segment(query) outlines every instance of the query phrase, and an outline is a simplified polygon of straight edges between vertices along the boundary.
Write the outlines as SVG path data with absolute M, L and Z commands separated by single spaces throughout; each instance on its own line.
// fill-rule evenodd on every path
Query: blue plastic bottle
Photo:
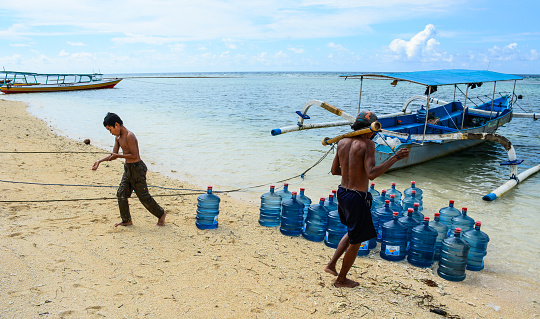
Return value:
M 380 196 L 380 194 L 375 188 L 375 183 L 372 182 L 368 191 L 370 192 L 368 193 L 371 193 L 373 198 L 377 197 L 375 196 Z
M 416 187 L 416 185 L 415 181 L 411 181 L 411 187 L 404 190 L 404 197 L 412 196 L 411 195 L 411 194 L 413 190 L 416 191 L 416 198 L 420 200 L 424 199 L 423 198 L 423 190 L 419 188 Z
M 212 194 L 212 186 L 208 186 L 206 195 L 205 193 L 197 197 L 198 202 L 197 207 L 196 226 L 200 229 L 214 229 L 218 227 L 218 219 L 220 198 L 214 194 Z
M 396 189 L 396 183 L 392 183 L 392 184 L 391 188 L 387 190 L 387 196 L 395 195 L 395 198 L 396 202 L 400 203 L 401 202 L 402 194 L 399 190 Z
M 333 201 L 337 206 L 338 202 L 337 195 L 337 190 L 332 190 L 333 200 Z M 326 198 L 325 200 L 326 204 L 329 200 L 329 198 Z
M 417 226 L 421 224 L 420 223 L 419 221 L 412 217 L 413 213 L 413 209 L 409 208 L 406 216 L 404 216 L 398 219 L 401 223 L 407 227 L 407 251 L 409 251 L 410 243 L 411 239 L 412 229 Z
M 467 208 L 463 207 L 462 210 L 461 214 L 453 218 L 452 219 L 452 224 L 450 228 L 451 233 L 456 228 L 461 228 L 463 234 L 468 231 L 474 228 L 475 223 L 474 219 L 473 219 L 467 215 Z
M 320 200 L 319 204 L 312 204 L 309 208 L 307 217 L 305 223 L 304 229 L 302 233 L 303 237 L 311 241 L 318 242 L 323 241 L 325 237 L 328 224 L 328 217 L 329 211 L 324 205 L 325 199 L 323 196 Z
M 398 219 L 398 213 L 394 211 L 393 215 L 393 219 L 383 224 L 382 228 L 382 232 L 381 249 L 380 254 L 381 258 L 391 261 L 399 261 L 405 259 L 406 255 L 407 241 L 407 227 L 402 224 Z
M 292 194 L 288 189 L 289 184 L 288 183 L 284 183 L 283 189 L 275 192 L 282 198 L 282 203 L 287 200 L 291 198 L 292 196 Z
M 326 234 L 324 241 L 327 247 L 336 248 L 343 237 L 347 232 L 347 227 L 341 223 L 338 211 L 335 210 L 328 213 L 328 224 Z
M 328 210 L 329 211 L 337 210 L 338 209 L 338 205 L 335 201 L 335 197 L 334 194 L 330 194 L 328 198 L 327 200 L 326 198 L 324 205 Z
M 389 200 L 390 198 L 386 196 L 386 190 L 384 189 L 382 189 L 380 195 L 378 196 L 373 197 L 371 209 L 371 211 L 373 211 L 379 208 L 384 206 L 385 200 Z
M 438 233 L 438 235 L 436 239 L 435 251 L 434 260 L 439 260 L 440 258 L 440 254 L 442 246 L 442 241 L 447 237 L 448 231 L 448 226 L 447 226 L 441 222 L 440 221 L 440 213 L 435 213 L 435 215 L 434 220 L 429 222 L 429 226 L 433 227 Z
M 303 203 L 304 205 L 303 220 L 304 222 L 307 215 L 309 207 L 310 206 L 312 201 L 311 200 L 309 197 L 305 196 L 305 188 L 300 188 L 300 194 L 297 195 L 297 200 Z
M 281 222 L 280 230 L 282 234 L 290 236 L 298 236 L 302 233 L 303 223 L 303 218 L 304 204 L 297 200 L 296 195 L 297 197 L 297 192 L 292 192 L 292 195 L 291 199 L 287 200 L 282 203 L 282 207 Z
M 447 207 L 442 208 L 439 210 L 440 216 L 440 221 L 448 227 L 450 228 L 451 226 L 451 221 L 453 217 L 458 216 L 461 214 L 459 210 L 454 207 L 454 200 L 450 200 L 449 202 L 449 206 Z
M 412 229 L 412 235 L 407 258 L 408 262 L 413 265 L 419 267 L 431 267 L 434 261 L 435 245 L 438 234 L 437 230 L 429 226 L 429 217 L 425 217 L 422 224 L 417 226 Z
M 379 226 L 377 230 L 378 236 L 378 241 L 381 241 L 382 235 L 382 225 L 386 222 L 391 221 L 393 217 L 393 212 L 389 207 L 390 202 L 389 200 L 385 200 L 385 202 L 384 206 L 379 208 L 374 211 L 372 211 L 372 215 L 376 216 L 378 218 L 379 222 Z
M 418 212 L 422 212 L 423 208 L 422 200 L 417 198 L 416 196 L 416 192 L 414 189 L 409 196 L 405 196 L 403 199 L 402 208 L 404 213 L 405 212 L 410 208 L 414 208 L 414 204 L 417 203 L 419 204 L 418 208 Z
M 415 203 L 413 207 L 413 218 L 417 219 L 418 220 L 422 220 L 424 219 L 424 215 L 419 211 L 419 203 Z
M 484 259 L 487 253 L 487 246 L 489 241 L 489 237 L 485 232 L 480 231 L 481 223 L 480 221 L 476 221 L 474 229 L 468 231 L 463 234 L 463 239 L 469 243 L 471 248 L 470 248 L 468 256 L 468 260 L 466 268 L 467 270 L 478 271 L 484 269 Z
M 282 199 L 275 191 L 275 186 L 272 185 L 269 192 L 262 195 L 261 198 L 260 217 L 259 221 L 260 225 L 268 227 L 272 227 L 279 226 L 280 222 L 281 206 Z
M 365 256 L 369 254 L 370 252 L 369 243 L 371 242 L 368 240 L 369 241 L 365 241 L 360 244 L 359 249 L 357 255 L 358 256 Z
M 469 243 L 461 238 L 460 239 L 461 229 L 455 227 L 454 236 L 450 236 L 444 239 L 442 245 L 441 256 L 437 272 L 440 277 L 450 281 L 461 281 L 465 279 L 466 275 L 465 271 L 468 259 L 468 255 L 470 248 Z
M 380 223 L 379 218 L 375 215 L 374 215 L 372 211 L 372 219 L 373 225 L 376 231 L 377 235 L 378 236 L 369 240 L 369 249 L 375 249 L 377 246 L 377 241 L 380 241 L 381 237 L 379 223 Z
M 389 205 L 390 209 L 394 212 L 398 212 L 399 214 L 399 216 L 403 216 L 403 209 L 398 200 L 396 200 L 396 198 L 394 194 L 393 194 L 391 195 L 390 196 L 390 203 Z

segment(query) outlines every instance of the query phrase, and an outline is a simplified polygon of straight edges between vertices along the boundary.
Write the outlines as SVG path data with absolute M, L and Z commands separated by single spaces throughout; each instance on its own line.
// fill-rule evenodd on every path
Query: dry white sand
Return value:
M 120 221 L 114 188 L 47 186 L 0 182 L 0 318 L 237 318 L 242 317 L 265 318 L 438 318 L 443 316 L 431 311 L 437 310 L 455 318 L 531 318 L 539 315 L 537 286 L 522 282 L 512 282 L 498 278 L 494 273 L 468 271 L 466 281 L 453 283 L 436 276 L 436 265 L 431 269 L 420 269 L 405 262 L 383 261 L 375 250 L 367 257 L 358 258 L 349 277 L 360 282 L 361 286 L 353 289 L 333 287 L 334 277 L 322 271 L 334 251 L 323 244 L 282 235 L 277 228 L 266 228 L 258 224 L 258 204 L 243 202 L 222 194 L 218 229 L 202 231 L 195 227 L 196 195 L 154 197 L 169 212 L 165 227 L 156 226 L 156 218 L 146 211 L 134 195 L 130 202 L 134 226 L 113 228 L 114 223 Z M 104 162 L 97 171 L 91 171 L 92 162 L 105 155 L 72 152 L 104 152 L 81 142 L 59 137 L 42 121 L 28 114 L 24 103 L 0 100 L 0 135 L 2 142 L 0 149 L 0 179 L 12 181 L 93 185 L 118 185 L 123 170 L 121 161 Z M 188 183 L 177 181 L 149 172 L 148 184 L 179 188 L 191 188 Z M 74 201 L 32 202 L 9 202 L 15 200 L 87 199 Z M 183 192 L 153 189 L 152 194 L 178 194 Z M 43 151 L 60 153 L 7 153 L 5 152 Z

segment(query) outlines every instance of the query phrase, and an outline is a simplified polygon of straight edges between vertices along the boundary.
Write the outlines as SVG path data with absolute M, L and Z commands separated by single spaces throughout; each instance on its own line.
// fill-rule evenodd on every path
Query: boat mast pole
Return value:
M 495 93 L 496 89 L 496 80 L 494 83 L 494 87 L 491 106 L 490 120 L 492 119 L 492 115 L 494 106 Z
M 463 129 L 464 123 L 465 114 L 467 109 L 466 104 L 467 106 L 468 92 L 470 84 L 467 84 L 466 94 L 464 107 L 462 119 L 461 129 Z
M 515 94 L 515 89 L 517 81 L 518 80 L 514 80 L 514 86 L 511 99 L 510 104 L 510 108 L 513 108 L 513 101 Z
M 423 135 L 422 140 L 422 146 L 424 143 L 427 127 L 427 124 L 429 111 L 429 107 L 431 90 L 431 86 L 428 86 L 428 93 L 426 107 L 426 113 L 424 127 Z
M 358 108 L 358 112 L 357 117 L 360 112 L 361 104 L 362 91 L 363 81 L 363 76 L 361 76 L 361 82 L 359 96 Z

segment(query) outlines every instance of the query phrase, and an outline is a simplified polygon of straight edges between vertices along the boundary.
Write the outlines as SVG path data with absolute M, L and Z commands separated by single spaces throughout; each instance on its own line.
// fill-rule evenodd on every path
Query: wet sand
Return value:
M 499 279 L 496 273 L 467 271 L 466 281 L 453 283 L 436 276 L 436 267 L 420 269 L 405 262 L 390 262 L 380 259 L 377 248 L 367 257 L 358 257 L 349 277 L 360 282 L 360 286 L 352 289 L 333 287 L 334 277 L 323 270 L 335 249 L 297 237 L 284 236 L 276 229 L 258 225 L 258 203 L 239 200 L 222 193 L 218 229 L 201 231 L 195 226 L 196 194 L 192 191 L 149 189 L 168 214 L 165 227 L 156 226 L 157 219 L 146 211 L 134 194 L 130 202 L 134 226 L 114 228 L 120 220 L 115 196 L 116 188 L 49 186 L 0 182 L 0 259 L 0 318 L 235 318 L 242 317 L 265 318 L 440 318 L 443 312 L 456 318 L 531 318 L 539 316 L 539 287 L 528 283 Z M 105 151 L 83 143 L 88 136 L 73 140 L 58 136 L 42 121 L 27 113 L 25 103 L 0 100 L 0 136 L 3 142 L 0 148 L 0 176 L 3 181 L 88 185 L 118 185 L 123 169 L 121 161 L 103 162 L 96 172 L 90 169 L 95 160 L 104 156 Z M 148 172 L 148 184 L 175 188 L 198 189 L 194 185 Z M 12 202 L 30 200 L 39 202 Z

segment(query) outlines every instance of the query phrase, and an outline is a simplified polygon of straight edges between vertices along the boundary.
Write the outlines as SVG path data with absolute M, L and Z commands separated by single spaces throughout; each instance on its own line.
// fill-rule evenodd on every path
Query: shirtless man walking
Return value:
M 126 160 L 124 166 L 124 173 L 117 192 L 118 204 L 122 221 L 115 224 L 115 227 L 133 225 L 129 209 L 128 199 L 134 191 L 145 208 L 158 218 L 157 226 L 163 226 L 167 214 L 164 211 L 149 194 L 146 179 L 147 167 L 141 159 L 139 153 L 138 143 L 135 135 L 124 126 L 123 122 L 117 114 L 113 113 L 108 113 L 104 119 L 103 125 L 112 135 L 116 136 L 112 153 L 94 163 L 92 170 L 97 170 L 101 162 L 106 161 L 111 161 L 118 158 L 123 158 Z M 122 150 L 122 154 L 118 154 L 120 147 Z
M 334 284 L 337 287 L 355 287 L 360 284 L 346 277 L 356 258 L 361 243 L 377 236 L 373 223 L 370 210 L 373 199 L 368 191 L 369 180 L 373 180 L 384 173 L 396 162 L 409 156 L 409 150 L 405 148 L 399 149 L 395 154 L 382 164 L 375 166 L 375 145 L 372 139 L 376 133 L 372 132 L 340 140 L 337 147 L 337 152 L 332 165 L 331 171 L 333 175 L 342 175 L 342 180 L 337 192 L 338 202 L 338 210 L 341 222 L 348 227 L 348 231 L 341 240 L 332 258 L 324 270 L 329 273 L 338 276 Z M 368 127 L 378 119 L 373 112 L 366 111 L 359 114 L 355 123 L 351 126 L 353 130 L 357 130 Z M 336 263 L 345 252 L 340 273 L 336 269 Z

